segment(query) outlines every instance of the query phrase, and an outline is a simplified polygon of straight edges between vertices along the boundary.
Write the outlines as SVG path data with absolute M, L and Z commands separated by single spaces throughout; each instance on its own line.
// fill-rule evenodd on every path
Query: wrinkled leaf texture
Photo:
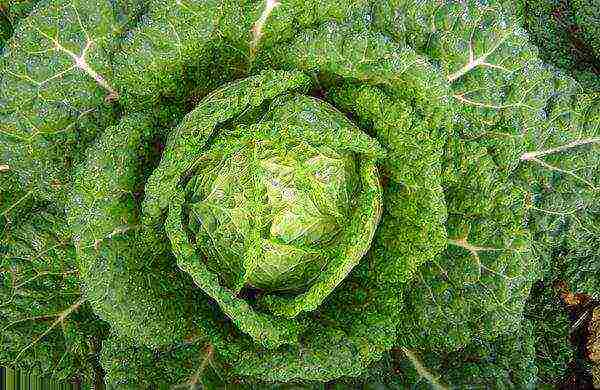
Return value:
M 518 361 L 522 378 L 508 384 L 501 376 L 490 380 L 496 387 L 534 383 L 531 320 L 523 320 L 523 310 L 533 280 L 565 278 L 574 290 L 595 294 L 600 290 L 594 276 L 598 222 L 598 97 L 545 62 L 523 28 L 522 16 L 508 2 L 370 1 L 282 2 L 268 19 L 257 47 L 252 47 L 249 31 L 264 9 L 263 1 L 86 1 L 40 0 L 30 16 L 1 26 L 9 38 L 0 63 L 0 161 L 11 168 L 2 184 L 3 254 L 18 252 L 13 237 L 24 231 L 40 240 L 65 228 L 65 206 L 78 255 L 64 242 L 66 270 L 77 268 L 86 300 L 113 332 L 103 341 L 101 361 L 110 384 L 135 386 L 188 381 L 211 367 L 223 377 L 205 376 L 206 381 L 321 381 L 363 375 L 393 347 L 416 349 L 432 372 L 451 370 L 447 383 L 468 387 L 490 363 L 500 372 Z M 272 69 L 299 71 L 310 76 L 308 92 L 336 106 L 385 148 L 388 158 L 382 162 L 384 212 L 370 252 L 317 310 L 305 316 L 313 326 L 303 330 L 299 343 L 274 349 L 260 347 L 236 327 L 178 267 L 164 234 L 160 218 L 147 225 L 140 203 L 146 182 L 159 162 L 162 148 L 187 113 L 220 85 Z M 39 349 L 65 351 L 63 378 L 81 370 L 81 339 L 68 348 L 72 332 L 63 331 L 41 341 Z M 458 356 L 450 369 L 432 358 L 438 353 L 451 354 L 474 350 L 482 362 L 463 364 Z M 52 206 L 52 217 L 34 219 L 31 226 L 22 222 L 32 199 Z M 420 386 L 425 379 L 402 360 L 403 385 Z M 72 297 L 42 311 L 64 311 L 80 298 L 79 286 L 71 285 Z M 44 265 L 33 264 L 21 269 L 21 277 L 45 271 Z M 36 321 L 16 338 L 44 332 Z M 75 333 L 97 334 L 74 319 Z M 91 313 L 76 311 L 83 323 L 96 321 Z M 502 363 L 488 361 L 495 354 L 502 355 Z M 5 276 L 3 292 L 12 290 Z M 11 319 L 30 314 L 10 312 Z

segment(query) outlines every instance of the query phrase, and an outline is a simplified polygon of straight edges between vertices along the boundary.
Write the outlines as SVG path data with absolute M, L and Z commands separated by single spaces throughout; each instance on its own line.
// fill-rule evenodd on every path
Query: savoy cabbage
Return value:
M 553 12 L 530 1 L 345 0 L 341 1 L 257 0 L 39 0 L 0 4 L 0 363 L 58 379 L 100 383 L 119 388 L 145 388 L 159 385 L 216 387 L 233 384 L 259 388 L 281 385 L 399 388 L 523 388 L 558 384 L 575 352 L 568 343 L 569 321 L 551 285 L 558 279 L 574 291 L 598 298 L 600 262 L 600 98 L 592 76 L 570 78 L 543 44 L 545 33 L 563 37 L 542 19 Z M 585 39 L 593 49 L 600 25 L 595 8 L 568 3 Z

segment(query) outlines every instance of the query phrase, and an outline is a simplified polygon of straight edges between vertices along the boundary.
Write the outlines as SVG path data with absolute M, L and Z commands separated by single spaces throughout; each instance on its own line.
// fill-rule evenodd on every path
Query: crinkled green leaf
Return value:
M 600 87 L 600 45 L 598 37 L 600 30 L 600 5 L 597 0 L 584 1 L 574 0 L 569 1 L 547 0 L 522 0 L 517 3 L 517 9 L 523 18 L 522 22 L 530 35 L 530 39 L 539 49 L 539 54 L 541 59 L 570 73 L 587 88 L 598 91 Z
M 445 226 L 447 233 L 447 248 L 443 254 L 421 267 L 414 284 L 407 286 L 408 302 L 402 328 L 399 332 L 401 346 L 451 350 L 466 345 L 474 338 L 489 340 L 510 331 L 521 323 L 523 306 L 537 271 L 536 261 L 530 250 L 530 236 L 524 225 L 527 214 L 525 203 L 527 191 L 512 179 L 512 173 L 525 146 L 520 134 L 544 101 L 545 95 L 539 93 L 537 84 L 543 81 L 540 65 L 522 30 L 501 4 L 482 4 L 478 1 L 437 3 L 429 2 L 396 1 L 380 5 L 377 25 L 397 41 L 410 45 L 420 54 L 429 58 L 448 83 L 452 119 L 448 140 L 444 148 L 441 180 L 448 216 Z
M 0 153 L 0 159 L 14 171 L 23 185 L 31 185 L 37 195 L 44 198 L 62 200 L 68 191 L 73 163 L 83 159 L 83 147 L 97 134 L 114 121 L 113 107 L 109 101 L 118 98 L 118 92 L 112 84 L 113 75 L 111 57 L 114 44 L 113 40 L 122 23 L 116 15 L 121 2 L 98 1 L 100 2 L 47 0 L 38 4 L 34 12 L 19 23 L 13 37 L 0 60 Z
M 380 89 L 349 84 L 332 97 L 335 101 L 358 115 L 362 121 L 370 122 L 381 143 L 387 147 L 388 156 L 383 163 L 383 172 L 393 181 L 384 187 L 384 197 L 385 211 L 390 218 L 384 218 L 381 237 L 377 240 L 376 250 L 382 258 L 386 258 L 386 265 L 378 277 L 383 281 L 407 281 L 411 279 L 418 266 L 435 257 L 446 245 L 446 232 L 445 228 L 446 208 L 441 185 L 441 159 L 443 138 L 436 128 L 432 129 L 421 123 L 419 106 L 412 107 L 400 100 L 395 102 Z
M 510 389 L 514 388 L 527 389 L 535 389 L 537 382 L 537 369 L 535 365 L 535 349 L 533 341 L 531 324 L 524 320 L 522 329 L 515 329 L 511 334 L 505 335 L 492 342 L 485 342 L 481 340 L 476 340 L 458 351 L 447 353 L 440 353 L 436 351 L 410 351 L 410 359 L 405 359 L 399 364 L 397 377 L 393 379 L 399 388 L 416 389 L 430 389 L 434 383 L 454 389 L 470 389 L 477 388 Z M 421 364 L 418 370 L 416 364 Z
M 519 326 L 522 319 L 522 310 L 532 282 L 536 277 L 536 262 L 529 245 L 529 235 L 523 224 L 527 211 L 522 205 L 524 193 L 510 183 L 504 182 L 493 159 L 484 148 L 472 142 L 452 139 L 447 148 L 445 158 L 445 179 L 444 186 L 448 215 L 446 227 L 448 234 L 448 246 L 443 254 L 420 268 L 415 282 L 407 287 L 408 304 L 399 334 L 401 345 L 408 347 L 425 346 L 442 350 L 452 350 L 468 344 L 472 338 L 490 340 Z
M 527 203 L 530 211 L 530 226 L 535 238 L 534 247 L 542 262 L 548 282 L 559 279 L 567 283 L 571 291 L 597 296 L 600 290 L 597 277 L 598 265 L 597 243 L 600 236 L 600 204 L 598 199 L 600 171 L 600 97 L 596 94 L 584 95 L 578 85 L 563 77 L 557 76 L 552 79 L 552 87 L 560 91 L 553 94 L 544 108 L 544 121 L 539 123 L 527 138 L 529 143 L 528 150 L 521 158 L 524 169 L 531 169 L 523 178 L 531 185 Z
M 92 312 L 81 294 L 75 265 L 74 249 L 71 244 L 69 232 L 64 221 L 40 205 L 33 208 L 29 204 L 29 213 L 24 206 L 21 216 L 29 221 L 14 225 L 5 225 L 0 237 L 0 340 L 3 346 L 0 350 L 0 364 L 25 370 L 31 374 L 64 381 L 77 379 L 92 383 L 98 375 L 97 355 L 107 328 Z
M 558 386 L 563 382 L 568 371 L 569 365 L 576 355 L 574 347 L 570 342 L 571 330 L 571 322 L 566 309 L 558 296 L 558 292 L 549 285 L 540 283 L 535 285 L 527 303 L 525 317 L 533 326 L 533 341 L 536 349 L 535 360 L 538 371 L 537 375 L 539 384 L 547 386 Z
M 0 3 L 0 54 L 3 53 L 6 44 L 13 34 L 16 26 L 19 22 L 31 12 L 38 0 L 22 0 L 11 2 L 7 0 L 2 0 Z
M 195 292 L 191 288 L 190 281 L 177 271 L 172 257 L 159 248 L 146 245 L 143 232 L 140 226 L 134 193 L 139 187 L 139 176 L 144 163 L 151 164 L 154 151 L 148 145 L 154 134 L 151 126 L 144 116 L 133 116 L 123 120 L 119 125 L 108 128 L 88 155 L 88 159 L 77 172 L 68 212 L 78 257 L 77 266 L 84 285 L 85 295 L 95 312 L 121 334 L 141 341 L 144 345 L 163 346 L 182 338 L 192 330 L 195 309 L 192 303 Z M 137 155 L 141 148 L 143 155 Z
M 544 297 L 528 296 L 542 261 L 547 281 L 561 278 L 575 291 L 597 293 L 598 185 L 598 98 L 547 64 L 521 25 L 531 29 L 521 1 L 331 1 L 129 0 L 97 2 L 41 0 L 32 15 L 2 28 L 13 35 L 0 62 L 0 242 L 12 243 L 19 235 L 52 241 L 58 233 L 83 285 L 83 299 L 111 327 L 111 337 L 103 341 L 102 361 L 109 387 L 250 385 L 260 389 L 278 383 L 349 385 L 425 388 L 438 382 L 460 388 L 525 388 L 556 381 L 568 352 L 555 342 L 566 328 L 563 316 L 551 313 Z M 94 365 L 96 350 L 81 340 L 95 334 L 76 307 L 63 330 L 54 329 L 31 352 L 40 366 L 49 367 L 57 358 L 48 351 L 72 349 L 58 365 L 64 378 L 86 353 Z M 581 36 L 594 38 L 594 2 L 577 5 Z M 30 208 L 42 199 L 55 216 L 25 223 Z M 0 355 L 38 333 L 44 321 L 32 321 Z M 26 315 L 32 309 L 21 307 L 10 315 Z M 57 246 L 47 256 L 62 258 Z M 60 216 L 67 202 L 68 224 Z M 0 251 L 21 251 L 17 244 Z
M 224 379 L 215 373 L 216 364 L 214 360 L 214 349 L 209 345 L 202 345 L 202 343 L 184 342 L 172 345 L 159 350 L 155 350 L 139 345 L 135 340 L 127 338 L 120 338 L 113 334 L 107 339 L 102 350 L 102 365 L 106 372 L 105 382 L 109 384 L 108 388 L 131 389 L 147 388 L 161 384 L 169 384 L 172 389 L 186 389 L 198 387 L 215 387 L 224 385 Z

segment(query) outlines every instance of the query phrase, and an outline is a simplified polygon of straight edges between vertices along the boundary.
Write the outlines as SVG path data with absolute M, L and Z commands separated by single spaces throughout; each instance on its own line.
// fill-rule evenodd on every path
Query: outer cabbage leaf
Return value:
M 451 140 L 445 158 L 447 165 L 444 186 L 448 211 L 448 247 L 443 255 L 421 267 L 417 275 L 416 282 L 406 287 L 407 301 L 402 328 L 399 332 L 400 344 L 408 348 L 427 347 L 438 350 L 452 350 L 468 344 L 472 338 L 488 340 L 515 329 L 521 323 L 524 303 L 527 298 L 531 284 L 536 277 L 536 262 L 531 253 L 528 232 L 522 227 L 527 213 L 522 207 L 524 193 L 510 183 L 503 182 L 495 163 L 484 148 L 469 141 Z
M 393 0 L 381 3 L 377 11 L 376 25 L 396 41 L 411 47 L 418 53 L 429 59 L 451 86 L 449 105 L 455 107 L 453 121 L 455 130 L 466 136 L 475 137 L 508 125 L 516 136 L 523 123 L 528 121 L 545 102 L 547 96 L 539 92 L 536 86 L 545 81 L 539 70 L 537 51 L 528 42 L 528 35 L 519 25 L 519 20 L 514 16 L 511 8 L 501 2 L 483 2 L 475 0 L 461 2 L 445 1 L 441 2 L 431 1 Z M 506 150 L 518 150 L 518 143 L 507 136 L 504 140 Z
M 491 212 L 497 200 L 510 210 L 511 215 L 500 218 L 494 216 L 489 220 L 501 222 L 496 227 L 486 222 L 476 232 L 491 228 L 489 235 L 499 239 L 503 234 L 490 233 L 497 228 L 510 232 L 506 237 L 521 237 L 527 241 L 523 224 L 528 221 L 535 235 L 534 252 L 519 259 L 518 253 L 510 263 L 505 260 L 500 263 L 521 274 L 521 278 L 491 281 L 482 289 L 469 290 L 462 281 L 474 280 L 463 262 L 441 263 L 442 273 L 430 282 L 433 299 L 438 305 L 424 304 L 425 318 L 436 312 L 446 314 L 427 324 L 437 323 L 443 330 L 438 334 L 442 341 L 460 345 L 469 339 L 472 326 L 464 326 L 472 317 L 493 319 L 471 335 L 487 334 L 489 338 L 518 324 L 521 310 L 536 269 L 532 255 L 542 258 L 546 269 L 562 269 L 564 277 L 580 285 L 587 282 L 586 291 L 592 291 L 594 262 L 593 244 L 598 236 L 595 219 L 597 140 L 596 98 L 582 96 L 574 85 L 537 60 L 535 51 L 529 44 L 509 3 L 483 4 L 471 0 L 464 3 L 406 2 L 381 3 L 378 26 L 399 41 L 403 41 L 432 58 L 451 84 L 455 101 L 455 137 L 448 146 L 445 189 L 450 217 L 448 227 L 452 251 L 459 250 L 477 260 L 482 252 L 491 257 L 506 245 L 483 245 L 468 237 L 473 228 L 464 221 L 480 216 L 477 212 L 482 206 Z M 444 272 L 462 292 L 452 297 L 445 281 Z M 511 307 L 513 315 L 503 315 L 495 322 L 494 314 Z M 478 297 L 484 293 L 501 297 L 494 303 Z M 445 337 L 446 329 L 461 329 L 449 339 Z M 428 333 L 426 322 L 418 326 L 424 337 Z M 469 296 L 465 289 L 479 298 L 473 300 L 460 298 Z M 466 320 L 446 325 L 468 313 Z M 418 332 L 407 331 L 409 341 Z M 414 294 L 418 306 L 424 303 Z M 511 221 L 512 229 L 504 221 Z
M 38 197 L 61 200 L 68 188 L 72 164 L 82 158 L 82 148 L 102 129 L 114 121 L 113 107 L 107 100 L 115 99 L 119 94 L 112 85 L 111 57 L 114 50 L 113 40 L 122 32 L 124 2 L 101 1 L 96 4 L 85 1 L 46 0 L 38 4 L 34 12 L 19 23 L 13 37 L 0 61 L 0 158 L 18 177 L 22 185 L 31 185 Z
M 444 152 L 442 185 L 448 210 L 448 248 L 444 254 L 421 268 L 415 285 L 407 286 L 408 304 L 404 329 L 398 332 L 402 346 L 451 350 L 466 345 L 474 338 L 490 340 L 519 326 L 525 301 L 538 269 L 529 244 L 530 236 L 524 225 L 527 216 L 526 189 L 513 179 L 513 173 L 525 148 L 522 131 L 535 117 L 547 98 L 539 89 L 545 76 L 532 48 L 527 43 L 527 37 L 513 16 L 501 3 L 485 4 L 476 1 L 458 2 L 431 2 L 392 1 L 381 3 L 377 12 L 377 26 L 398 41 L 410 45 L 430 59 L 450 85 L 453 127 Z
M 492 342 L 476 340 L 455 351 L 439 351 L 434 348 L 425 350 L 402 348 L 394 349 L 379 362 L 373 365 L 365 375 L 358 379 L 345 378 L 330 384 L 333 389 L 359 388 L 374 389 L 425 389 L 438 388 L 469 389 L 492 388 L 497 389 L 526 388 L 553 388 L 564 382 L 564 375 L 575 355 L 574 347 L 570 344 L 569 337 L 571 326 L 566 310 L 553 289 L 540 283 L 534 287 L 532 295 L 528 301 L 522 326 L 514 332 L 500 336 Z M 305 388 L 313 388 L 310 384 Z
M 537 369 L 535 365 L 535 351 L 531 324 L 526 320 L 522 327 L 511 334 L 504 335 L 492 342 L 476 340 L 456 351 L 444 351 L 396 349 L 378 364 L 371 367 L 369 373 L 359 380 L 350 380 L 342 381 L 331 387 L 335 389 L 357 388 L 372 389 L 511 389 L 535 389 L 537 384 Z
M 102 380 L 102 372 L 98 362 L 97 355 L 107 328 L 93 313 L 81 295 L 75 264 L 74 249 L 70 240 L 70 233 L 60 212 L 50 205 L 35 200 L 31 189 L 21 187 L 16 175 L 10 171 L 0 172 L 0 323 L 0 342 L 0 365 L 25 370 L 33 375 L 64 381 L 76 380 L 89 383 Z
M 552 94 L 543 110 L 544 120 L 531 125 L 527 137 L 528 151 L 521 156 L 522 168 L 519 173 L 529 185 L 528 207 L 530 212 L 529 226 L 534 234 L 534 249 L 542 261 L 548 283 L 558 278 L 567 283 L 571 291 L 584 293 L 597 297 L 600 292 L 597 245 L 600 235 L 600 204 L 598 197 L 600 174 L 600 97 L 594 94 L 588 95 L 582 93 L 579 85 L 561 76 L 554 76 L 549 87 L 560 92 Z
M 0 54 L 4 53 L 4 47 L 14 32 L 15 27 L 21 19 L 27 16 L 32 10 L 38 0 L 23 0 L 15 2 L 11 2 L 6 0 L 2 0 L 0 3 Z
M 114 334 L 103 343 L 102 358 L 102 365 L 106 372 L 105 382 L 109 384 L 114 388 L 125 389 L 132 389 L 149 388 L 158 384 L 170 384 L 172 389 L 206 388 L 214 388 L 223 386 L 227 383 L 222 376 L 223 368 L 216 365 L 214 358 L 214 350 L 211 346 L 191 341 L 175 344 L 160 350 L 155 350 L 139 345 L 135 340 L 124 338 L 119 338 Z M 229 383 L 234 380 L 227 378 Z
M 63 221 L 39 205 L 35 205 L 30 212 L 20 211 L 20 217 L 29 221 L 16 225 L 5 225 L 0 238 L 0 320 L 0 339 L 2 346 L 0 350 L 0 364 L 19 369 L 27 370 L 30 374 L 62 381 L 78 380 L 88 383 L 101 379 L 102 373 L 97 360 L 97 355 L 107 328 L 93 313 L 81 294 L 74 262 L 74 249 L 70 242 L 70 234 Z
M 198 99 L 227 80 L 241 76 L 246 69 L 243 51 L 226 39 L 232 36 L 245 35 L 250 27 L 249 14 L 253 14 L 253 2 L 218 1 L 214 0 L 201 2 L 189 1 L 154 0 L 145 2 L 147 12 L 143 15 L 138 26 L 127 33 L 121 41 L 120 50 L 115 56 L 114 86 L 120 91 L 120 103 L 131 110 L 152 109 L 166 122 L 181 118 L 186 101 L 191 98 Z
M 438 381 L 449 384 L 453 388 L 460 388 L 467 389 L 476 387 L 485 388 L 507 389 L 514 388 L 534 388 L 536 381 L 535 350 L 532 337 L 531 324 L 526 321 L 520 326 L 523 328 L 510 334 L 501 336 L 493 342 L 487 343 L 476 340 L 461 350 L 454 352 L 442 357 L 436 353 L 427 353 L 422 357 L 424 366 L 433 373 L 436 373 L 442 377 Z M 420 373 L 416 373 L 411 369 L 413 364 L 405 360 L 408 371 L 409 382 L 415 383 L 417 388 L 426 388 L 427 381 Z
M 188 279 L 176 271 L 172 257 L 160 247 L 147 245 L 142 231 L 137 227 L 139 219 L 137 214 L 134 194 L 139 187 L 139 177 L 145 164 L 152 164 L 154 153 L 151 141 L 156 132 L 143 115 L 124 118 L 118 126 L 109 127 L 88 153 L 88 160 L 76 173 L 75 185 L 68 213 L 78 258 L 77 265 L 87 298 L 97 314 L 111 324 L 113 330 L 124 336 L 137 339 L 143 344 L 155 347 L 164 346 L 181 339 L 192 332 L 196 309 L 193 304 L 195 294 Z M 145 258 L 149 260 L 141 263 L 134 260 Z M 140 157 L 139 148 L 144 152 Z
M 132 108 L 153 107 L 166 119 L 181 116 L 181 111 L 174 107 L 173 101 L 182 104 L 196 103 L 204 96 L 225 82 L 243 77 L 260 66 L 260 53 L 268 52 L 276 46 L 285 46 L 296 38 L 297 33 L 310 28 L 317 28 L 326 22 L 336 22 L 363 21 L 362 25 L 368 24 L 373 0 L 304 2 L 299 0 L 281 2 L 217 0 L 200 2 L 192 1 L 152 0 L 147 2 L 147 11 L 138 28 L 131 31 L 123 41 L 122 50 L 115 58 L 115 84 L 120 91 L 123 104 Z M 267 4 L 276 4 L 270 8 Z
M 540 386 L 558 386 L 563 383 L 570 364 L 577 354 L 570 340 L 571 324 L 567 311 L 554 289 L 542 283 L 537 283 L 532 290 L 532 293 L 527 303 L 525 318 L 533 324 L 533 332 L 532 336 L 536 351 L 535 362 L 538 369 L 537 377 Z

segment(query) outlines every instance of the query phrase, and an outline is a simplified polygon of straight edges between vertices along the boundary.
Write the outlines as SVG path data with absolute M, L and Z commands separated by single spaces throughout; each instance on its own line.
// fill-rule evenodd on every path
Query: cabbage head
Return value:
M 114 388 L 199 387 L 296 385 L 322 387 L 326 383 L 348 386 L 382 385 L 391 388 L 451 387 L 530 388 L 563 372 L 554 364 L 572 352 L 539 335 L 555 323 L 531 315 L 527 304 L 534 281 L 555 278 L 562 266 L 573 283 L 594 291 L 597 280 L 560 262 L 588 264 L 598 236 L 598 96 L 544 62 L 523 26 L 523 14 L 505 1 L 350 0 L 309 2 L 297 0 L 39 0 L 6 5 L 0 4 L 0 363 L 58 379 L 102 383 Z
M 306 20 L 296 33 L 289 32 L 291 15 L 301 15 L 303 5 L 278 5 L 258 42 L 246 41 L 243 35 L 222 36 L 222 31 L 247 22 L 246 31 L 260 23 L 264 3 L 243 17 L 230 10 L 219 20 L 194 18 L 193 30 L 185 21 L 199 12 L 208 16 L 221 12 L 211 4 L 186 3 L 169 8 L 152 8 L 153 23 L 140 24 L 116 50 L 113 78 L 98 86 L 109 99 L 100 104 L 119 105 L 123 111 L 90 142 L 70 175 L 55 171 L 70 191 L 65 197 L 48 185 L 47 197 L 63 199 L 77 254 L 77 266 L 85 295 L 96 314 L 110 325 L 112 334 L 103 344 L 101 361 L 110 383 L 135 384 L 128 369 L 130 351 L 195 351 L 196 356 L 207 356 L 233 379 L 276 382 L 323 381 L 359 376 L 394 346 L 403 296 L 402 287 L 424 262 L 435 257 L 446 246 L 446 211 L 441 184 L 445 84 L 426 61 L 409 48 L 390 42 L 357 16 L 368 11 L 369 4 L 322 7 L 323 19 Z M 163 35 L 161 24 L 179 21 L 172 33 L 186 38 L 169 48 L 171 39 L 160 39 L 175 57 L 166 62 L 149 37 Z M 378 99 L 351 107 L 344 106 L 349 93 L 361 86 Z M 175 358 L 169 363 L 179 369 L 169 381 L 185 381 Z M 203 69 L 201 57 L 215 62 L 211 69 Z M 242 67 L 240 50 L 250 56 Z M 221 81 L 212 68 L 220 69 Z

